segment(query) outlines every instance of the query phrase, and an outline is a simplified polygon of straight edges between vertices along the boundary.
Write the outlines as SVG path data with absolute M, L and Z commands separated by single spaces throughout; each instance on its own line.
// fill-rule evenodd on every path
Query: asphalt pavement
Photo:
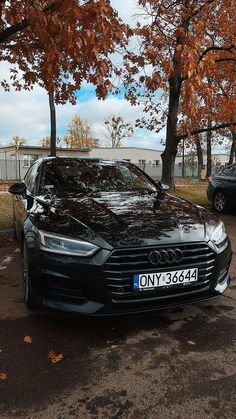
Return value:
M 232 242 L 234 253 L 231 269 L 232 282 L 230 288 L 222 297 L 206 302 L 150 314 L 110 318 L 95 318 L 75 317 L 59 313 L 42 311 L 30 314 L 23 305 L 20 280 L 21 276 L 21 267 L 19 249 L 9 234 L 0 237 L 0 418 L 51 418 L 56 419 L 79 418 L 130 418 L 135 419 L 154 418 L 167 419 L 236 418 L 236 359 L 235 355 L 236 317 L 236 216 L 224 216 Z

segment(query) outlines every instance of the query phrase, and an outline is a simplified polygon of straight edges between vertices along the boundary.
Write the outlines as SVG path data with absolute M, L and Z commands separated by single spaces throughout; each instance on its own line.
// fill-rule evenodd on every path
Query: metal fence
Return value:
M 29 166 L 24 160 L 8 159 L 0 159 L 0 180 L 22 180 L 24 177 L 26 173 L 29 168 Z
M 147 165 L 143 166 L 139 166 L 141 169 L 145 171 L 148 175 L 154 179 L 160 179 L 162 175 L 162 166 L 160 163 L 158 166 L 145 164 Z M 185 167 L 185 177 L 189 177 L 196 178 L 198 177 L 198 167 L 199 166 L 195 165 L 192 167 Z M 176 163 L 175 167 L 175 171 L 174 173 L 176 177 L 182 177 L 182 165 Z
M 31 164 L 33 161 L 26 160 L 6 159 L 0 159 L 0 181 L 10 181 L 14 180 L 18 181 L 23 180 L 24 177 Z M 162 166 L 160 163 L 158 166 L 145 164 L 145 166 L 138 166 L 143 170 L 151 177 L 154 179 L 160 179 L 162 172 Z M 185 168 L 185 177 L 198 177 L 198 168 L 196 164 L 194 168 Z M 175 169 L 175 176 L 180 177 L 182 176 L 182 168 L 180 164 L 176 164 Z

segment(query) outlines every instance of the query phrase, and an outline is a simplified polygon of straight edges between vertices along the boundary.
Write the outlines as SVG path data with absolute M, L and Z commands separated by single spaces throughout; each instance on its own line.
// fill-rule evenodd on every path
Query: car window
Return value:
M 233 166 L 225 168 L 222 172 L 222 175 L 236 177 L 236 166 Z
M 234 168 L 234 171 L 233 171 L 231 176 L 234 177 L 236 177 L 236 165 Z
M 30 193 L 34 194 L 35 190 L 35 182 L 37 177 L 38 171 L 38 166 L 39 166 L 37 162 L 35 163 L 34 163 L 28 171 L 24 179 L 24 181 L 26 185 L 27 189 Z
M 126 166 L 121 164 L 119 168 L 122 178 L 123 176 L 123 181 L 128 189 L 143 189 L 147 188 L 147 177 L 143 176 L 141 172 L 136 173 L 134 169 L 134 171 L 130 170 L 130 168 Z M 153 185 L 148 185 L 148 189 L 152 189 Z
M 44 165 L 42 180 L 42 184 L 40 192 L 41 194 L 52 193 L 84 193 L 102 191 L 123 191 L 140 190 L 157 191 L 158 187 L 134 166 L 128 163 L 104 161 L 86 160 L 58 159 L 46 162 Z

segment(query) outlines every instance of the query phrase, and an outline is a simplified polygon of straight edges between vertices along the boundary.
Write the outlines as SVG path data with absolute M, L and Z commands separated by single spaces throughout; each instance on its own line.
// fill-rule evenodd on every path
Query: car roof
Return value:
M 236 167 L 236 163 L 232 163 L 232 164 L 225 166 L 222 170 L 231 168 L 232 167 Z
M 130 162 L 124 159 L 114 159 L 95 157 L 89 157 L 71 156 L 57 156 L 53 157 L 44 157 L 38 160 L 46 161 L 57 160 L 78 160 L 85 161 L 102 162 L 106 163 L 123 162 L 130 163 Z

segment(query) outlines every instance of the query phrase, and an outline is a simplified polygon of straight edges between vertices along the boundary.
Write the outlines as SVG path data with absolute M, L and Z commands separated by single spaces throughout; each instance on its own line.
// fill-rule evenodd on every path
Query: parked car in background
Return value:
M 225 212 L 230 209 L 236 208 L 236 163 L 226 167 L 219 172 L 220 173 L 213 174 L 209 177 L 208 184 L 207 194 L 208 198 L 213 204 L 215 209 L 220 213 Z
M 42 306 L 57 310 L 94 315 L 106 315 L 147 311 L 205 300 L 220 295 L 228 286 L 230 281 L 229 270 L 232 252 L 229 240 L 223 222 L 206 210 L 165 192 L 163 185 L 157 184 L 135 165 L 124 161 L 111 161 L 98 159 L 47 158 L 35 161 L 22 183 L 12 185 L 9 190 L 13 195 L 15 229 L 22 251 L 24 300 L 27 307 L 33 309 Z
M 222 165 L 216 165 L 214 168 L 213 172 L 212 172 L 214 175 L 219 173 L 226 167 Z

